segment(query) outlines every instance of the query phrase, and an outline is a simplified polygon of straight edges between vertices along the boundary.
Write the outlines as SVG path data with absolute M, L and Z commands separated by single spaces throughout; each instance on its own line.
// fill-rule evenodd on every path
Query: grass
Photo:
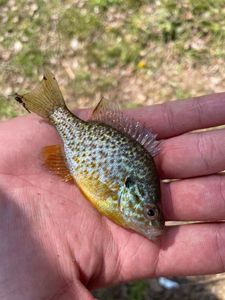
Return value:
M 137 281 L 124 285 L 122 289 L 118 287 L 111 288 L 98 290 L 94 292 L 94 296 L 98 298 L 98 299 L 117 300 L 121 299 L 126 300 L 145 300 L 146 298 L 146 291 L 150 292 L 149 291 L 149 284 L 145 281 Z
M 0 113 L 1 119 L 6 119 L 14 117 L 18 116 L 17 115 L 17 113 L 14 105 L 10 103 L 10 104 L 7 102 L 5 98 L 0 97 Z
M 128 293 L 128 299 L 139 300 L 145 300 L 145 292 L 148 286 L 148 284 L 144 281 L 138 281 L 129 285 L 127 295 Z
M 77 76 L 65 82 L 65 88 L 71 91 L 72 96 L 79 97 L 93 98 L 96 93 L 108 93 L 120 85 L 126 78 L 120 74 L 122 70 L 127 70 L 129 76 L 140 77 L 144 83 L 149 77 L 154 84 L 156 91 L 152 91 L 153 97 L 157 99 L 178 97 L 183 98 L 191 95 L 190 86 L 180 86 L 181 76 L 176 74 L 175 84 L 170 85 L 170 68 L 173 75 L 176 68 L 180 68 L 180 72 L 186 72 L 186 64 L 193 69 L 204 66 L 212 66 L 214 60 L 219 59 L 224 61 L 225 51 L 223 44 L 225 33 L 225 14 L 224 1 L 200 0 L 185 0 L 178 2 L 174 0 L 151 1 L 143 0 L 134 1 L 110 0 L 92 0 L 88 1 L 80 0 L 77 5 L 73 5 L 73 1 L 69 0 L 62 4 L 61 0 L 42 1 L 29 1 L 22 0 L 13 2 L 1 1 L 0 5 L 2 9 L 0 13 L 4 26 L 0 27 L 1 47 L 0 52 L 8 53 L 7 63 L 13 68 L 17 69 L 22 77 L 32 82 L 37 81 L 39 75 L 42 71 L 43 64 L 57 69 L 62 69 L 61 62 L 67 60 L 71 70 Z M 162 77 L 168 77 L 168 87 L 160 89 Z M 6 76 L 7 80 L 0 83 L 3 86 L 11 83 L 9 79 L 15 76 Z M 76 49 L 71 49 L 71 40 L 76 40 L 77 45 Z M 151 96 L 151 92 L 146 87 L 140 92 Z M 160 71 L 168 62 L 168 70 Z M 196 88 L 198 92 L 202 89 Z

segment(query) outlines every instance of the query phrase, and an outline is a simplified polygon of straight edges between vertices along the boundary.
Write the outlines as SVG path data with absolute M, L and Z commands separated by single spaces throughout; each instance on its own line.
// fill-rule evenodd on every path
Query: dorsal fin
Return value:
M 156 139 L 156 134 L 152 133 L 150 129 L 148 129 L 145 125 L 140 122 L 133 119 L 125 115 L 120 109 L 119 104 L 115 102 L 115 103 L 111 104 L 108 99 L 102 98 L 94 109 L 92 114 L 91 119 L 99 122 L 107 124 L 120 131 L 121 132 L 126 134 L 138 142 L 153 156 L 157 155 L 159 151 L 159 143 Z

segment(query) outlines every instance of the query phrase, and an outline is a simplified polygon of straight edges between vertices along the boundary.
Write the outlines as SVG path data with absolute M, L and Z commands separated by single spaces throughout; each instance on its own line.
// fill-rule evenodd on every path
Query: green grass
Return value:
M 161 47 L 171 42 L 174 49 L 182 59 L 185 54 L 193 60 L 206 59 L 211 55 L 224 57 L 225 51 L 222 46 L 225 35 L 225 18 L 224 1 L 198 0 L 182 1 L 178 2 L 174 0 L 147 1 L 95 0 L 83 1 L 82 8 L 73 6 L 71 1 L 66 1 L 72 5 L 65 9 L 57 0 L 47 2 L 39 0 L 35 2 L 36 6 L 33 13 L 29 14 L 30 7 L 28 6 L 27 11 L 23 9 L 26 5 L 26 1 L 17 1 L 16 11 L 9 10 L 7 14 L 7 20 L 0 29 L 0 34 L 5 37 L 2 44 L 8 49 L 13 46 L 14 40 L 26 40 L 22 53 L 16 54 L 15 63 L 24 69 L 26 75 L 31 75 L 34 70 L 47 61 L 54 50 L 46 46 L 43 52 L 40 46 L 47 41 L 46 32 L 53 31 L 51 15 L 56 14 L 58 18 L 58 30 L 64 43 L 68 42 L 75 37 L 84 44 L 79 56 L 85 59 L 85 63 L 95 63 L 101 68 L 109 68 L 131 64 L 135 69 L 140 59 L 144 57 L 149 65 L 151 57 L 146 52 L 148 44 L 154 43 Z M 108 21 L 107 14 L 112 7 L 119 16 L 119 20 L 114 19 L 112 13 L 112 22 Z M 33 61 L 33 68 L 26 66 L 24 60 L 26 56 Z M 191 45 L 193 38 L 199 38 L 202 46 Z M 0 5 L 6 5 L 6 1 L 1 1 Z
M 11 118 L 17 116 L 17 113 L 15 107 L 12 103 L 8 103 L 10 102 L 5 98 L 0 96 L 0 119 L 6 119 Z
M 112 288 L 98 290 L 94 292 L 94 296 L 98 298 L 98 299 L 117 300 L 121 299 L 122 300 L 145 300 L 146 298 L 146 291 L 149 295 L 149 284 L 145 281 L 137 281 L 124 285 L 122 289 L 119 286 Z
M 55 50 L 50 43 L 44 47 L 45 44 L 48 43 L 48 36 L 46 33 L 53 30 L 53 22 L 51 18 L 51 13 L 53 12 L 57 13 L 56 7 L 59 7 L 60 2 L 56 0 L 50 1 L 46 5 L 46 2 L 41 0 L 31 2 L 27 5 L 27 1 L 21 0 L 23 1 L 17 1 L 13 9 L 7 2 L 0 4 L 1 5 L 6 7 L 5 18 L 3 22 L 3 26 L 0 27 L 0 35 L 2 38 L 1 44 L 5 49 L 5 51 L 11 52 L 11 58 L 10 62 L 13 67 L 20 68 L 20 72 L 25 76 L 31 77 L 35 73 L 49 60 L 50 55 L 54 54 Z M 13 50 L 16 41 L 19 41 L 22 45 L 22 49 L 17 52 Z
M 128 299 L 137 300 L 145 300 L 145 291 L 147 290 L 148 286 L 148 285 L 146 281 L 138 281 L 129 285 L 128 288 L 127 295 L 128 293 Z
M 41 72 L 43 65 L 49 65 L 52 58 L 56 58 L 54 63 L 59 69 L 61 59 L 66 58 L 72 39 L 77 39 L 79 47 L 72 54 L 77 61 L 76 75 L 69 85 L 77 97 L 92 97 L 97 92 L 107 93 L 118 85 L 119 81 L 118 74 L 115 70 L 121 70 L 129 68 L 134 75 L 143 74 L 153 74 L 161 68 L 162 63 L 165 59 L 166 51 L 169 48 L 173 56 L 173 60 L 178 64 L 185 60 L 194 65 L 208 64 L 214 58 L 225 59 L 224 41 L 225 35 L 225 16 L 224 1 L 200 0 L 187 0 L 179 1 L 171 0 L 153 1 L 141 0 L 137 1 L 131 0 L 126 1 L 118 0 L 92 0 L 88 1 L 80 0 L 80 6 L 73 5 L 73 1 L 66 1 L 66 6 L 59 0 L 46 1 L 40 0 L 27 3 L 25 0 L 17 1 L 15 7 L 11 9 L 9 2 L 2 0 L 0 3 L 1 7 L 9 9 L 5 12 L 5 18 L 0 28 L 1 46 L 10 53 L 10 63 L 12 67 L 18 69 L 22 76 L 36 80 Z M 173 94 L 178 97 L 189 96 L 189 92 L 183 87 L 178 86 L 173 88 Z M 18 51 L 12 50 L 16 40 L 21 42 L 22 48 Z M 165 91 L 158 91 L 162 95 L 167 95 Z
M 110 68 L 130 64 L 136 69 L 137 63 L 144 56 L 148 64 L 150 64 L 151 55 L 149 58 L 148 53 L 144 54 L 146 49 L 149 44 L 154 43 L 161 47 L 167 43 L 171 43 L 174 50 L 180 58 L 187 56 L 196 61 L 205 60 L 211 55 L 224 56 L 223 41 L 225 34 L 225 21 L 224 1 L 213 1 L 209 0 L 205 1 L 181 1 L 167 0 L 161 1 L 155 4 L 155 1 L 138 1 L 139 5 L 135 4 L 135 1 L 104 1 L 92 0 L 85 3 L 84 9 L 76 8 L 68 8 L 61 17 L 59 24 L 59 30 L 65 39 L 75 37 L 80 41 L 84 41 L 84 49 L 83 53 L 88 63 L 95 63 L 101 68 Z M 107 13 L 113 7 L 118 15 L 119 13 L 122 19 L 111 23 L 107 21 Z M 201 40 L 199 45 L 194 43 L 193 38 Z M 151 8 L 151 11 L 146 9 L 146 7 Z M 129 14 L 126 12 L 129 8 Z M 123 17 L 125 13 L 126 18 Z

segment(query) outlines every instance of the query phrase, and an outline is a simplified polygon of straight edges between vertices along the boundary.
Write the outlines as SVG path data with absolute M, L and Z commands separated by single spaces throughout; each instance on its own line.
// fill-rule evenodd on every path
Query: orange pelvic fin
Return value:
M 65 182 L 73 180 L 73 178 L 66 164 L 63 152 L 61 146 L 62 145 L 51 145 L 43 148 L 42 153 L 44 164 L 51 172 L 61 177 Z

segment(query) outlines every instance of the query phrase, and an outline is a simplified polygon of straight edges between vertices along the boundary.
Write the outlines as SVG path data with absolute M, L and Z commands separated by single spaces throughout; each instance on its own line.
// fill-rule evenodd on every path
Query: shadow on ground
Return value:
M 149 280 L 133 282 L 122 286 L 118 286 L 106 289 L 97 290 L 93 293 L 96 298 L 100 300 L 106 299 L 109 300 L 176 300 L 217 300 L 224 299 L 223 296 L 219 297 L 213 291 L 216 285 L 221 285 L 220 289 L 223 295 L 225 295 L 222 291 L 223 287 L 225 286 L 224 275 L 217 275 L 218 277 L 207 276 L 195 277 L 178 277 L 171 279 L 179 283 L 179 287 L 174 289 L 166 289 L 160 285 L 157 279 L 153 279 Z

